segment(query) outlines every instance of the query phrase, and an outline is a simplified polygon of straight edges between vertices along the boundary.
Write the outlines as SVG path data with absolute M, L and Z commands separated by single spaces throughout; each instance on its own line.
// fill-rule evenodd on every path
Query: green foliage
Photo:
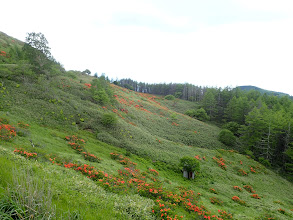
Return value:
M 247 149 L 246 151 L 245 149 L 245 154 L 254 159 L 255 159 L 255 157 L 252 151 Z
M 200 165 L 199 161 L 195 158 L 189 156 L 185 156 L 180 159 L 180 165 L 179 165 L 182 169 L 187 171 L 188 172 L 196 172 L 194 171 L 199 172 L 200 170 Z
M 197 119 L 201 121 L 206 121 L 210 119 L 210 118 L 207 114 L 205 110 L 202 108 L 200 108 L 196 110 L 194 109 L 190 109 L 185 112 L 185 114 L 189 116 Z
M 117 121 L 117 116 L 113 113 L 106 113 L 102 115 L 101 122 L 104 126 L 109 127 L 115 126 L 114 125 L 117 123 L 118 119 Z
M 9 119 L 5 118 L 0 118 L 0 124 L 9 124 L 10 123 Z
M 124 84 L 123 87 L 129 89 L 130 90 L 134 90 L 134 87 L 132 85 L 128 84 Z
M 91 73 L 91 71 L 87 69 L 85 70 L 81 73 L 86 74 L 90 75 Z
M 173 121 L 175 121 L 179 118 L 178 117 L 176 113 L 172 113 L 170 116 Z
M 215 113 L 216 109 L 216 101 L 214 93 L 212 89 L 209 89 L 205 94 L 203 99 L 202 102 L 203 107 L 207 113 L 208 113 L 209 117 L 213 117 Z
M 48 42 L 44 35 L 41 33 L 30 32 L 32 33 L 28 33 L 26 39 L 26 43 L 23 48 L 24 53 L 26 58 L 28 59 L 30 63 L 34 68 L 36 73 L 49 75 L 51 70 L 52 62 L 53 59 L 50 52 L 50 47 L 48 46 Z
M 192 117 L 195 118 L 196 114 L 196 110 L 194 109 L 190 109 L 188 110 L 183 114 L 190 116 L 188 117 Z
M 286 163 L 285 164 L 285 168 L 288 174 L 290 175 L 291 174 L 292 176 L 293 172 L 293 148 L 291 145 L 285 152 L 285 154 L 288 158 Z
M 106 80 L 104 75 L 102 75 L 102 76 L 98 78 L 94 78 L 92 81 L 90 91 L 93 99 L 95 103 L 97 103 L 103 105 L 107 104 L 111 101 L 112 93 L 111 89 L 109 87 L 109 82 Z
M 237 122 L 239 124 L 243 124 L 245 121 L 245 117 L 251 109 L 250 108 L 249 102 L 247 97 L 243 96 L 239 97 L 234 96 L 229 102 L 226 109 L 225 110 L 226 115 L 228 119 L 228 120 Z
M 219 141 L 220 141 L 224 144 L 231 147 L 235 145 L 236 139 L 236 138 L 233 133 L 229 130 L 228 129 L 224 129 L 222 130 L 221 130 L 218 137 Z
M 266 159 L 263 158 L 265 157 L 259 157 L 258 159 L 260 163 L 267 167 L 271 167 L 271 163 Z
M 210 118 L 207 114 L 205 110 L 202 108 L 198 109 L 197 109 L 195 114 L 195 118 L 196 118 L 201 121 L 205 121 L 210 120 Z
M 175 92 L 175 97 L 177 98 L 181 98 L 182 96 L 182 92 Z
M 239 134 L 240 125 L 236 122 L 229 122 L 225 124 L 221 127 L 224 129 L 227 129 L 233 133 L 234 135 L 238 136 Z
M 108 101 L 110 101 L 108 96 L 104 90 L 98 90 L 100 91 L 95 91 L 93 97 L 93 98 L 97 103 L 102 104 L 106 104 L 110 102 Z
M 175 98 L 176 97 L 172 95 L 168 95 L 164 97 L 165 99 L 170 100 L 174 100 Z

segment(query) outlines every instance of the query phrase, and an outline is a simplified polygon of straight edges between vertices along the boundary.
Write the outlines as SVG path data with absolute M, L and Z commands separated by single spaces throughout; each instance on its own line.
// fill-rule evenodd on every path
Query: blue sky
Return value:
M 81 1 L 53 0 L 49 1 L 31 0 L 9 0 L 2 4 L 1 19 L 0 23 L 1 31 L 24 41 L 27 32 L 42 32 L 46 37 L 54 57 L 63 64 L 67 70 L 71 69 L 80 70 L 89 69 L 94 73 L 104 73 L 113 79 L 130 78 L 139 81 L 154 83 L 167 82 L 190 83 L 201 86 L 232 87 L 240 85 L 253 85 L 266 89 L 284 92 L 293 95 L 293 87 L 291 81 L 293 70 L 293 0 L 287 0 L 150 0 L 87 0 Z

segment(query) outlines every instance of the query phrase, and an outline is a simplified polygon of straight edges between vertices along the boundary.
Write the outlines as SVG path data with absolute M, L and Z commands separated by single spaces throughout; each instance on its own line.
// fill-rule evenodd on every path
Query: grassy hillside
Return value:
M 95 93 L 94 79 L 99 81 L 101 87 L 105 82 L 102 77 L 98 79 L 74 71 L 60 72 L 56 69 L 56 76 L 48 79 L 30 72 L 28 66 L 19 64 L 0 66 L 0 215 L 1 219 L 188 219 L 293 219 L 293 185 L 249 157 L 228 149 L 217 140 L 219 128 L 181 114 L 196 104 L 182 100 L 171 101 L 160 97 L 132 91 L 113 85 L 105 87 L 110 100 L 97 102 L 93 97 Z M 184 156 L 193 156 L 200 162 L 200 170 L 193 181 L 183 178 L 179 165 L 180 159 Z M 107 117 L 111 119 L 116 118 L 116 123 L 107 121 Z

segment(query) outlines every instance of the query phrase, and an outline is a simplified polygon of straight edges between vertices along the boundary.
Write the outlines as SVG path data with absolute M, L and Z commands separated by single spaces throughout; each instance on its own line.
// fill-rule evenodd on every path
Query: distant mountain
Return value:
M 273 91 L 263 89 L 255 86 L 250 86 L 251 85 L 247 86 L 239 86 L 235 88 L 239 88 L 244 91 L 249 91 L 254 90 L 258 91 L 263 94 L 266 93 L 269 95 L 282 96 L 290 96 L 290 95 L 285 93 Z

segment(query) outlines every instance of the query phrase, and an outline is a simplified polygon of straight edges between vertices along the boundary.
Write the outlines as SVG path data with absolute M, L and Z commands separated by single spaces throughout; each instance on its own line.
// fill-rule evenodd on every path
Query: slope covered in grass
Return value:
M 55 69 L 52 77 L 48 78 L 32 73 L 27 65 L 17 64 L 10 66 L 0 66 L 0 123 L 1 127 L 0 150 L 0 218 L 7 219 L 38 218 L 53 219 L 220 219 L 291 219 L 293 206 L 292 184 L 277 175 L 249 157 L 227 148 L 217 140 L 220 128 L 194 119 L 182 114 L 196 104 L 181 100 L 166 100 L 162 97 L 136 92 L 113 85 L 108 86 L 104 77 L 96 78 L 72 71 L 65 72 Z M 179 164 L 180 159 L 184 156 L 196 157 L 200 164 L 200 171 L 192 181 L 183 178 Z M 105 88 L 105 93 L 108 97 L 107 101 L 95 98 L 96 90 L 98 86 Z M 117 119 L 116 123 L 105 122 L 105 116 Z

